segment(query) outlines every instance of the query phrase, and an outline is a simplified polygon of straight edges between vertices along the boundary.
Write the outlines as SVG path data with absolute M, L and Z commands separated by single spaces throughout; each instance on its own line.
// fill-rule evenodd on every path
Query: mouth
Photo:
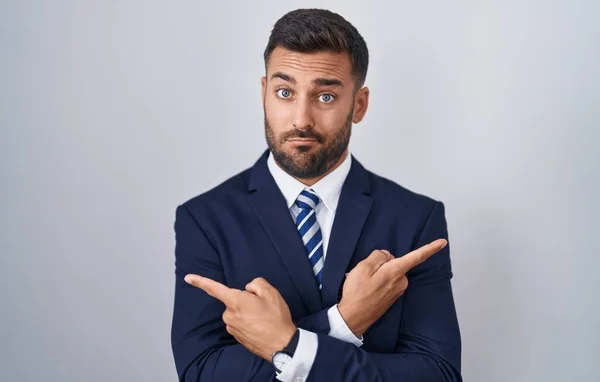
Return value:
M 288 142 L 297 143 L 312 143 L 317 142 L 317 140 L 312 138 L 293 138 L 287 140 Z

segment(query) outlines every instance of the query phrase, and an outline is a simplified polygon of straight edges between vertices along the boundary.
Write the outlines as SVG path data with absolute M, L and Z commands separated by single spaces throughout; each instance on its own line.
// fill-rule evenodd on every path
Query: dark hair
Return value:
M 273 50 L 278 46 L 292 51 L 304 53 L 312 53 L 322 51 L 347 52 L 350 56 L 353 74 L 356 81 L 356 89 L 362 87 L 366 78 L 369 57 L 366 43 L 356 28 L 341 16 L 328 10 L 318 9 L 299 9 L 287 13 L 276 22 L 274 26 L 264 53 L 265 67 Z

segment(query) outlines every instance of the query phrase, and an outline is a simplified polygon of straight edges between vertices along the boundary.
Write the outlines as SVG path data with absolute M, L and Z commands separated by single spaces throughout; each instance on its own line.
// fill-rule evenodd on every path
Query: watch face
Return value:
M 289 354 L 280 351 L 274 354 L 272 360 L 274 366 L 276 370 L 280 373 L 284 371 L 287 365 L 291 362 L 292 358 Z

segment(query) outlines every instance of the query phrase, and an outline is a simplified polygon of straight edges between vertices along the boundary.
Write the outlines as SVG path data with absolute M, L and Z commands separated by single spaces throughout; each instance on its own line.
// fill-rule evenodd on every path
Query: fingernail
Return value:
M 440 250 L 446 247 L 447 245 L 447 241 L 445 240 L 444 239 L 440 246 Z
M 192 277 L 190 275 L 186 275 L 184 278 L 184 281 L 188 283 L 189 284 L 191 284 Z

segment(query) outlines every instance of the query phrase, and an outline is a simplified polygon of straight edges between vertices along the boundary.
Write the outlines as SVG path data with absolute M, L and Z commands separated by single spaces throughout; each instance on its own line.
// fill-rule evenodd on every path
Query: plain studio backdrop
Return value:
M 355 25 L 366 40 L 372 56 L 366 84 L 371 90 L 371 104 L 364 122 L 354 126 L 350 150 L 367 168 L 410 189 L 446 203 L 454 274 L 453 286 L 463 339 L 463 373 L 466 381 L 600 381 L 599 234 L 600 152 L 600 3 L 593 1 L 262 1 L 11 1 L 0 4 L 0 380 L 4 382 L 39 381 L 175 381 L 176 375 L 169 344 L 174 285 L 174 218 L 177 205 L 252 165 L 266 147 L 259 79 L 264 73 L 262 54 L 274 22 L 286 12 L 299 7 L 322 7 L 338 12 Z

